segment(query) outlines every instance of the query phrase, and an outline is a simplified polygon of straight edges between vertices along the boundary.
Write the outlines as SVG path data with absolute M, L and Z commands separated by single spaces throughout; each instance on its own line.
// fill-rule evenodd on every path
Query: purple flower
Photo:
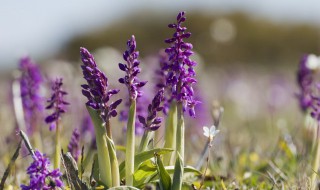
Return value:
M 84 48 L 80 48 L 80 52 L 83 64 L 81 67 L 83 71 L 84 78 L 88 83 L 81 85 L 82 89 L 82 94 L 87 97 L 88 101 L 86 105 L 100 112 L 100 116 L 106 123 L 111 117 L 115 117 L 117 114 L 116 107 L 120 104 L 122 100 L 120 99 L 116 101 L 111 103 L 108 105 L 111 96 L 116 94 L 120 91 L 116 89 L 108 90 L 108 80 L 104 73 L 98 69 L 97 65 L 92 55 L 88 50 Z
M 28 134 L 32 134 L 35 129 L 34 130 L 36 119 L 38 114 L 42 112 L 43 108 L 42 98 L 40 94 L 40 88 L 43 81 L 41 73 L 39 68 L 29 57 L 25 57 L 20 60 L 19 68 L 21 72 L 20 84 L 22 101 L 24 112 L 25 121 Z
M 65 113 L 65 105 L 68 105 L 69 103 L 65 101 L 64 101 L 63 97 L 67 94 L 66 92 L 62 90 L 62 84 L 63 86 L 62 78 L 57 78 L 53 84 L 52 85 L 52 94 L 51 98 L 47 101 L 49 103 L 47 107 L 45 108 L 49 110 L 52 109 L 54 110 L 53 113 L 46 117 L 45 120 L 46 123 L 51 124 L 50 126 L 50 130 L 53 130 L 55 127 L 56 122 L 60 120 L 62 112 L 63 113 Z
M 300 62 L 299 69 L 297 75 L 297 80 L 300 90 L 300 92 L 297 96 L 299 100 L 301 110 L 305 111 L 311 106 L 312 102 L 312 97 L 311 97 L 313 82 L 313 75 L 312 70 L 308 67 L 307 62 L 308 64 L 308 59 L 309 55 L 304 55 L 301 60 Z
M 171 87 L 172 97 L 183 105 L 184 112 L 188 106 L 190 116 L 195 117 L 194 106 L 200 102 L 194 99 L 194 93 L 192 85 L 198 81 L 194 78 L 195 72 L 193 67 L 196 66 L 196 62 L 191 60 L 190 57 L 193 53 L 192 49 L 193 47 L 191 43 L 184 42 L 184 39 L 190 38 L 191 33 L 186 31 L 187 28 L 182 26 L 182 23 L 186 21 L 185 12 L 180 12 L 177 17 L 177 24 L 169 24 L 168 27 L 175 29 L 175 31 L 172 38 L 166 40 L 164 41 L 172 46 L 165 50 L 169 57 L 169 63 L 162 68 L 168 72 L 166 80 L 166 84 Z
M 144 86 L 147 82 L 145 81 L 141 82 L 137 79 L 137 75 L 142 71 L 139 67 L 140 62 L 138 59 L 139 53 L 136 49 L 136 43 L 135 38 L 133 35 L 130 40 L 127 41 L 127 50 L 124 52 L 123 57 L 127 64 L 125 64 L 119 63 L 119 66 L 120 70 L 125 71 L 126 74 L 125 77 L 119 79 L 119 82 L 126 85 L 128 89 L 129 93 L 130 101 L 135 100 L 143 94 L 140 90 L 140 88 Z
M 62 174 L 58 169 L 51 171 L 49 167 L 50 165 L 50 160 L 43 154 L 36 150 L 32 160 L 34 160 L 28 168 L 27 171 L 28 176 L 29 174 L 30 180 L 29 185 L 21 185 L 21 189 L 24 190 L 55 190 L 57 186 L 58 187 L 61 188 L 63 187 L 63 183 L 61 179 L 59 178 L 63 175 Z
M 148 109 L 148 113 L 147 117 L 144 117 L 140 115 L 138 115 L 139 122 L 143 125 L 145 130 L 149 130 L 153 131 L 157 130 L 160 126 L 162 121 L 162 118 L 161 117 L 157 117 L 157 112 L 159 112 L 163 110 L 163 106 L 162 108 L 160 105 L 164 98 L 164 88 L 160 89 L 153 99 L 151 104 L 149 104 Z
M 76 127 L 73 131 L 70 141 L 68 145 L 68 150 L 71 154 L 73 158 L 77 161 L 80 154 L 81 153 L 80 148 L 80 131 Z
M 81 132 L 81 136 L 85 138 L 86 138 L 86 135 L 88 132 L 91 137 L 91 144 L 90 148 L 96 149 L 97 148 L 96 145 L 96 140 L 95 135 L 94 128 L 93 124 L 89 115 L 85 115 L 87 116 L 83 117 L 81 126 L 80 130 Z
M 168 114 L 170 106 L 170 104 L 172 100 L 171 92 L 170 91 L 170 87 L 166 85 L 166 79 L 168 75 L 168 71 L 166 68 L 169 63 L 169 58 L 167 53 L 163 50 L 162 49 L 159 53 L 159 68 L 155 70 L 156 89 L 157 91 L 160 89 L 164 88 L 164 94 L 165 92 L 163 99 L 163 112 L 166 116 Z

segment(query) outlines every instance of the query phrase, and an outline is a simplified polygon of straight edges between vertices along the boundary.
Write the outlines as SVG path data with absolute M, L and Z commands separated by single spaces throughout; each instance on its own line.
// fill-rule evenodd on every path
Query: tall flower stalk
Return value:
M 34 142 L 37 147 L 41 150 L 42 143 L 41 141 L 40 130 L 38 126 L 39 118 L 40 114 L 44 110 L 43 102 L 43 98 L 41 95 L 41 86 L 43 82 L 42 75 L 38 66 L 28 57 L 22 57 L 19 64 L 19 69 L 21 73 L 19 80 L 20 84 L 20 92 L 22 105 L 23 109 L 23 113 L 20 115 L 23 115 L 24 122 L 23 122 L 26 128 L 27 134 L 33 136 Z M 19 126 L 22 127 L 24 126 Z
M 181 172 L 174 176 L 179 177 L 179 182 L 173 187 L 176 189 L 181 189 L 182 184 L 181 177 L 183 174 L 183 167 L 181 168 L 184 164 L 185 127 L 184 120 L 184 112 L 188 109 L 190 116 L 195 117 L 194 107 L 198 102 L 193 98 L 194 94 L 192 86 L 193 83 L 196 83 L 194 67 L 197 64 L 189 58 L 193 54 L 192 49 L 193 47 L 191 43 L 184 42 L 184 39 L 190 38 L 191 33 L 186 31 L 186 27 L 182 26 L 186 19 L 185 12 L 180 12 L 177 17 L 177 23 L 167 25 L 169 28 L 173 28 L 175 31 L 172 38 L 165 40 L 166 43 L 170 44 L 170 47 L 165 50 L 169 57 L 169 61 L 165 68 L 168 72 L 166 83 L 171 86 L 172 98 L 177 101 L 177 121 L 176 144 L 176 157 L 177 159 L 181 158 L 181 161 L 176 161 L 176 166 L 180 168 Z M 177 167 L 175 170 L 177 171 Z
M 120 104 L 122 100 L 120 99 L 114 102 L 108 103 L 111 97 L 119 92 L 119 90 L 115 89 L 108 90 L 108 80 L 104 73 L 98 68 L 93 56 L 88 50 L 84 48 L 80 48 L 80 53 L 83 64 L 81 67 L 83 72 L 84 78 L 88 83 L 82 85 L 82 94 L 87 97 L 88 101 L 86 104 L 94 125 L 96 138 L 96 142 L 98 153 L 99 170 L 102 182 L 109 187 L 116 186 L 120 186 L 120 180 L 118 167 L 118 163 L 114 147 L 112 140 L 110 121 L 111 118 L 117 115 L 116 107 Z
M 66 92 L 62 90 L 62 84 L 63 86 L 62 78 L 57 78 L 53 84 L 52 87 L 52 94 L 51 98 L 47 101 L 49 105 L 45 108 L 51 110 L 52 108 L 53 112 L 53 113 L 46 117 L 45 120 L 46 123 L 50 124 L 50 130 L 56 130 L 55 141 L 56 145 L 55 146 L 54 167 L 55 168 L 60 168 L 60 154 L 61 150 L 60 131 L 61 133 L 60 125 L 59 121 L 61 120 L 61 114 L 65 113 L 65 105 L 66 105 L 70 104 L 63 99 L 64 97 L 67 93 Z
M 80 149 L 80 131 L 76 127 L 73 131 L 70 141 L 68 145 L 68 151 L 71 153 L 72 157 L 76 160 L 74 161 L 78 161 L 78 158 L 81 152 Z
M 126 181 L 126 185 L 133 185 L 134 161 L 135 149 L 135 129 L 136 107 L 136 99 L 142 95 L 140 88 L 144 86 L 147 82 L 141 82 L 137 79 L 137 75 L 142 71 L 139 67 L 140 62 L 138 59 L 139 53 L 136 49 L 136 43 L 135 38 L 133 35 L 130 40 L 127 41 L 127 50 L 124 52 L 123 57 L 126 62 L 126 64 L 119 63 L 119 68 L 126 73 L 125 77 L 119 79 L 119 83 L 125 84 L 128 89 L 129 95 L 129 101 L 130 105 L 127 126 L 127 133 L 126 140 L 127 138 L 126 147 L 126 160 L 125 158 L 126 166 L 125 164 L 126 173 L 125 177 Z
M 299 100 L 300 106 L 302 111 L 306 113 L 307 120 L 311 116 L 315 122 L 307 123 L 307 130 L 310 130 L 314 134 L 312 139 L 313 143 L 311 150 L 312 150 L 313 154 L 313 162 L 312 166 L 313 172 L 311 176 L 311 181 L 314 189 L 318 187 L 316 179 L 319 168 L 320 158 L 320 92 L 320 84 L 315 82 L 314 77 L 315 72 L 320 69 L 320 58 L 316 56 L 311 54 L 312 55 L 304 55 L 300 62 L 299 69 L 297 75 L 297 81 L 300 89 L 300 93 L 297 96 Z M 313 152 L 314 148 L 316 152 Z
M 162 121 L 162 117 L 157 117 L 157 112 L 159 112 L 163 110 L 163 107 L 161 107 L 161 102 L 163 101 L 164 97 L 164 88 L 160 89 L 153 99 L 151 104 L 149 104 L 148 109 L 148 113 L 147 117 L 144 117 L 140 115 L 138 115 L 139 121 L 143 126 L 144 130 L 144 133 L 142 137 L 139 149 L 139 152 L 146 150 L 148 143 L 153 134 L 153 131 L 156 131 L 160 126 Z

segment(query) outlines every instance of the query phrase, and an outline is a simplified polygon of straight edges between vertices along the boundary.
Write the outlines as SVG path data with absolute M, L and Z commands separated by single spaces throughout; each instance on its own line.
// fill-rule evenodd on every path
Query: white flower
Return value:
M 306 65 L 307 68 L 311 70 L 316 70 L 320 68 L 320 57 L 317 56 L 313 54 L 309 54 L 311 55 L 308 55 Z
M 215 136 L 220 132 L 220 130 L 216 130 L 216 128 L 213 124 L 210 128 L 210 129 L 206 126 L 203 127 L 203 131 L 204 131 L 203 135 L 207 137 L 212 141 Z

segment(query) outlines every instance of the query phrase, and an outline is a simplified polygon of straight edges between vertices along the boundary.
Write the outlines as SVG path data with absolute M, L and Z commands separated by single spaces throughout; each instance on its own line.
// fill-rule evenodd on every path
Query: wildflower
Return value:
M 118 94 L 119 90 L 115 89 L 108 90 L 108 80 L 104 73 L 98 68 L 93 56 L 88 50 L 84 48 L 80 48 L 80 52 L 83 64 L 81 67 L 83 71 L 84 78 L 88 83 L 81 85 L 82 89 L 82 94 L 87 97 L 88 101 L 86 105 L 100 112 L 100 117 L 107 123 L 111 117 L 115 117 L 117 114 L 116 107 L 121 103 L 122 99 L 116 100 L 118 101 L 113 102 L 108 105 L 110 99 L 112 95 Z
M 30 180 L 29 185 L 21 185 L 21 189 L 24 190 L 52 190 L 56 189 L 56 187 L 62 188 L 63 187 L 63 183 L 61 179 L 59 178 L 63 175 L 62 174 L 58 169 L 51 171 L 49 167 L 50 165 L 50 160 L 43 154 L 37 150 L 36 150 L 34 155 L 33 157 L 33 161 L 27 170 L 27 174 L 29 174 Z
M 161 117 L 157 117 L 157 112 L 161 111 L 164 109 L 160 105 L 163 100 L 164 96 L 164 88 L 160 89 L 153 99 L 151 104 L 149 104 L 148 109 L 148 115 L 146 118 L 140 115 L 138 115 L 139 122 L 142 124 L 143 124 L 145 130 L 149 130 L 154 131 L 158 129 L 159 128 L 162 121 L 162 119 Z
M 45 122 L 52 125 L 50 125 L 50 130 L 53 130 L 56 126 L 56 122 L 58 122 L 60 120 L 62 112 L 63 113 L 65 113 L 65 105 L 68 105 L 69 103 L 63 100 L 63 97 L 68 94 L 66 92 L 62 90 L 62 84 L 63 86 L 62 78 L 57 78 L 54 83 L 53 82 L 52 89 L 53 93 L 50 99 L 47 102 L 50 104 L 45 108 L 48 109 L 53 109 L 54 111 L 53 113 L 45 118 Z
M 119 82 L 126 85 L 128 89 L 129 93 L 130 101 L 135 100 L 142 95 L 142 91 L 140 91 L 140 88 L 144 86 L 147 82 L 145 81 L 141 82 L 137 79 L 137 75 L 141 72 L 141 69 L 137 66 L 139 66 L 140 62 L 138 59 L 139 55 L 139 53 L 136 49 L 136 43 L 135 38 L 133 35 L 130 40 L 127 41 L 127 50 L 124 52 L 123 57 L 127 64 L 119 63 L 119 66 L 120 70 L 125 71 L 126 75 L 125 77 L 119 79 Z
M 41 73 L 39 67 L 28 57 L 23 57 L 20 61 L 19 68 L 21 72 L 20 84 L 22 101 L 24 112 L 25 121 L 28 133 L 31 134 L 34 132 L 34 123 L 32 123 L 36 121 L 36 114 L 41 113 L 43 109 L 42 98 L 40 94 L 40 88 L 43 81 Z
M 210 128 L 210 129 L 206 126 L 203 127 L 203 131 L 204 131 L 203 135 L 209 138 L 210 141 L 212 141 L 215 136 L 220 132 L 220 130 L 216 130 L 216 128 L 213 124 Z
M 191 33 L 186 31 L 187 28 L 182 26 L 182 23 L 186 21 L 185 12 L 180 12 L 177 17 L 177 24 L 169 24 L 168 27 L 175 29 L 175 32 L 171 38 L 164 41 L 172 46 L 165 50 L 169 57 L 169 62 L 163 69 L 167 71 L 168 73 L 166 81 L 166 85 L 170 85 L 173 97 L 177 101 L 182 103 L 184 112 L 188 108 L 190 116 L 195 117 L 195 112 L 194 108 L 196 104 L 201 103 L 193 98 L 194 94 L 192 84 L 196 83 L 194 67 L 197 63 L 189 58 L 193 53 L 192 49 L 193 47 L 191 43 L 184 42 L 184 39 L 190 38 Z
M 124 52 L 123 57 L 127 64 L 119 63 L 119 68 L 126 73 L 125 77 L 119 79 L 119 83 L 125 84 L 128 89 L 129 95 L 129 101 L 130 107 L 129 107 L 127 127 L 126 140 L 126 150 L 127 152 L 125 161 L 126 163 L 126 171 L 125 178 L 127 186 L 133 185 L 133 178 L 132 174 L 134 173 L 134 167 L 133 162 L 134 164 L 135 146 L 134 148 L 135 140 L 135 135 L 136 129 L 135 131 L 136 115 L 136 103 L 138 98 L 142 96 L 142 91 L 139 89 L 147 83 L 147 81 L 141 82 L 137 79 L 137 75 L 140 73 L 141 69 L 138 67 L 140 63 L 138 60 L 139 53 L 136 49 L 136 43 L 135 38 L 133 35 L 130 40 L 127 41 L 127 50 Z
M 169 59 L 167 54 L 166 54 L 164 50 L 161 50 L 159 53 L 159 64 L 160 68 L 155 71 L 156 81 L 156 90 L 163 88 L 165 89 L 164 92 L 165 93 L 163 97 L 163 112 L 166 116 L 168 114 L 170 106 L 172 99 L 170 91 L 170 87 L 166 85 L 166 79 L 168 75 L 168 72 L 166 68 L 169 63 L 168 64 Z
M 91 135 L 91 143 L 90 148 L 95 150 L 97 149 L 96 144 L 96 140 L 94 128 L 93 124 L 90 117 L 88 116 L 90 115 L 87 115 L 83 117 L 80 129 L 81 135 L 85 139 L 87 139 L 87 133 L 90 137 Z
M 68 150 L 71 154 L 73 158 L 77 161 L 80 154 L 81 153 L 79 144 L 80 142 L 80 132 L 76 127 L 73 131 L 70 141 L 68 145 Z

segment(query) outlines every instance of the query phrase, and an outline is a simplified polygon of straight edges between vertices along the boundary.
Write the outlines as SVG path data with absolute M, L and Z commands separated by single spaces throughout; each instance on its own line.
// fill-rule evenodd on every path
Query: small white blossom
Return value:
M 317 56 L 313 54 L 309 54 L 311 55 L 308 55 L 306 65 L 307 68 L 311 70 L 316 70 L 320 68 L 320 57 Z
M 213 124 L 210 128 L 210 129 L 206 126 L 203 127 L 203 131 L 204 131 L 203 135 L 207 137 L 212 141 L 215 136 L 220 132 L 220 130 L 216 130 L 216 128 Z

